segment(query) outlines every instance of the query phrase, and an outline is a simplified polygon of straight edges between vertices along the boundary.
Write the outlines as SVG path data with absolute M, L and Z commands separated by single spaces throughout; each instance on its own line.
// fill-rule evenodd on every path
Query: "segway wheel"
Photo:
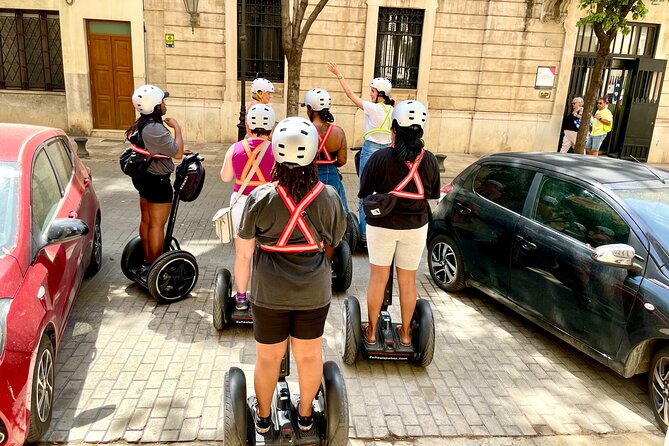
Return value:
M 194 287 L 197 281 L 199 273 L 197 263 L 195 258 L 191 253 L 181 250 L 175 250 L 163 254 L 152 264 L 148 277 L 148 287 L 151 294 L 158 302 L 167 304 L 176 302 L 186 297 Z
M 345 291 L 350 287 L 352 279 L 352 255 L 348 243 L 343 239 L 335 249 L 332 264 L 333 277 L 332 284 L 332 288 L 334 291 L 341 292 Z
M 360 305 L 358 299 L 352 296 L 348 296 L 344 302 L 343 315 L 343 353 L 342 358 L 345 364 L 350 365 L 354 364 L 357 358 L 362 339 L 361 320 Z
M 422 367 L 426 367 L 432 362 L 435 348 L 435 328 L 433 314 L 429 303 L 424 299 L 418 299 L 417 301 L 412 320 L 412 341 L 414 348 L 414 352 L 410 359 L 411 362 Z
M 359 221 L 357 215 L 350 211 L 347 215 L 347 227 L 346 234 L 345 238 L 349 245 L 351 252 L 355 252 L 358 245 L 358 241 L 360 237 L 359 225 Z
M 336 363 L 329 361 L 323 364 L 323 387 L 325 391 L 325 400 L 326 432 L 327 444 L 331 446 L 344 446 L 348 444 L 349 425 L 348 404 L 347 393 L 344 380 Z
M 225 374 L 224 381 L 224 393 L 223 397 L 224 417 L 224 431 L 223 444 L 231 446 L 246 446 L 250 437 L 247 427 L 249 424 L 249 411 L 246 396 L 246 379 L 243 371 L 237 367 L 233 367 Z
M 124 248 L 121 259 L 121 269 L 124 275 L 130 280 L 134 281 L 134 276 L 131 271 L 141 266 L 144 259 L 144 252 L 140 237 L 138 236 L 129 241 Z
M 231 297 L 231 274 L 229 270 L 223 268 L 217 270 L 215 278 L 213 302 L 213 324 L 216 329 L 220 331 L 227 327 L 231 321 L 231 314 L 229 300 Z

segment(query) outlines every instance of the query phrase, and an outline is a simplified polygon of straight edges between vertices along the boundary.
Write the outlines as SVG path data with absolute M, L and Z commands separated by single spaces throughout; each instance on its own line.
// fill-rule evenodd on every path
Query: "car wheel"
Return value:
M 101 267 L 102 263 L 102 245 L 101 222 L 100 214 L 98 214 L 96 218 L 95 226 L 94 231 L 93 244 L 92 248 L 91 259 L 86 271 L 86 276 L 91 277 L 98 273 Z
M 669 422 L 669 345 L 661 348 L 653 355 L 650 367 L 648 381 L 650 404 L 656 419 L 662 431 L 666 433 Z
M 27 440 L 30 443 L 35 442 L 41 439 L 48 429 L 51 421 L 53 405 L 54 369 L 55 363 L 54 348 L 51 339 L 45 333 L 41 338 L 33 371 L 32 389 L 30 413 L 30 425 Z
M 464 267 L 459 249 L 452 239 L 444 234 L 440 234 L 429 241 L 428 248 L 428 265 L 431 277 L 438 286 L 442 289 L 449 292 L 462 290 L 465 286 L 464 273 Z
M 197 263 L 195 258 L 191 253 L 181 250 L 170 251 L 161 255 L 152 265 L 148 275 L 148 288 L 152 296 L 158 300 L 158 302 L 167 304 L 176 302 L 186 297 L 195 286 L 198 279 L 199 272 Z

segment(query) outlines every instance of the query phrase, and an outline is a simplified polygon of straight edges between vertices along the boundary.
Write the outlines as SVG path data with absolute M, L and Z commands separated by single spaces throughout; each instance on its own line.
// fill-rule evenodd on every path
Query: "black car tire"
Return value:
M 354 296 L 348 296 L 344 302 L 343 315 L 343 351 L 342 358 L 344 363 L 348 365 L 354 364 L 357 358 L 362 339 L 361 318 L 361 313 L 359 301 Z
M 250 431 L 247 427 L 249 423 L 248 410 L 248 406 L 246 400 L 246 381 L 244 373 L 239 369 L 234 367 L 225 373 L 224 380 L 224 393 L 223 397 L 224 415 L 224 429 L 223 444 L 227 446 L 240 446 L 247 445 L 247 437 Z
M 334 254 L 332 262 L 332 270 L 334 274 L 332 282 L 332 289 L 337 292 L 344 292 L 350 287 L 352 279 L 352 255 L 348 243 L 343 239 L 336 248 Z
M 414 348 L 414 352 L 410 359 L 412 363 L 421 367 L 426 367 L 432 362 L 435 348 L 435 326 L 433 314 L 430 306 L 427 300 L 418 298 L 412 320 L 412 343 Z
M 213 324 L 216 329 L 220 331 L 227 327 L 230 323 L 230 319 L 228 312 L 229 301 L 231 292 L 231 273 L 226 269 L 219 269 L 216 273 L 214 286 L 213 305 Z
M 464 267 L 461 254 L 458 247 L 450 237 L 443 234 L 439 234 L 430 240 L 428 246 L 428 265 L 431 277 L 436 284 L 442 289 L 448 292 L 460 291 L 465 288 Z
M 124 275 L 130 280 L 134 281 L 135 279 L 132 271 L 141 266 L 141 265 L 144 260 L 144 252 L 140 237 L 136 236 L 126 244 L 122 253 L 121 262 L 121 269 Z
M 101 268 L 102 264 L 102 245 L 101 222 L 101 218 L 99 212 L 96 217 L 95 225 L 94 230 L 94 235 L 92 243 L 91 257 L 90 262 L 86 270 L 85 277 L 91 277 L 98 273 Z
M 669 422 L 669 346 L 664 346 L 656 351 L 653 356 L 650 365 L 648 380 L 648 385 L 649 401 L 657 422 L 662 432 L 666 432 Z
M 31 443 L 39 441 L 48 429 L 52 418 L 53 404 L 54 395 L 53 391 L 55 378 L 55 359 L 53 343 L 47 334 L 43 334 L 40 341 L 33 371 L 32 389 L 30 409 L 30 424 L 26 442 Z
M 167 252 L 163 254 L 153 263 L 149 272 L 147 281 L 149 292 L 159 303 L 169 304 L 186 298 L 197 282 L 199 273 L 198 266 L 195 258 L 191 253 L 181 250 Z

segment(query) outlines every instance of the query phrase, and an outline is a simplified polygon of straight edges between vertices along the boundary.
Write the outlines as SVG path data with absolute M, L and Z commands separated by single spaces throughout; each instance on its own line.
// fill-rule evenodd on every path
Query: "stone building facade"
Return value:
M 426 134 L 427 147 L 436 152 L 486 153 L 504 151 L 555 151 L 558 142 L 562 117 L 572 95 L 582 92 L 589 55 L 583 52 L 584 32 L 575 25 L 582 13 L 573 0 L 330 0 L 312 27 L 305 44 L 301 73 L 301 92 L 316 86 L 325 88 L 333 95 L 333 115 L 346 132 L 351 146 L 362 143 L 362 113 L 353 106 L 326 67 L 326 61 L 337 61 L 353 89 L 367 99 L 369 81 L 378 73 L 383 14 L 412 13 L 422 22 L 418 39 L 395 29 L 395 51 L 408 44 L 418 64 L 404 88 L 396 88 L 391 96 L 396 99 L 416 98 L 427 103 L 431 115 Z M 230 141 L 236 139 L 240 110 L 240 83 L 238 73 L 238 3 L 242 0 L 199 0 L 197 23 L 192 27 L 183 0 L 96 0 L 0 0 L 0 11 L 6 16 L 16 12 L 53 12 L 59 18 L 64 87 L 44 90 L 0 85 L 0 119 L 57 126 L 79 134 L 120 137 L 129 115 L 121 104 L 128 96 L 128 80 L 135 86 L 148 82 L 170 91 L 169 114 L 181 121 L 187 140 Z M 663 28 L 669 21 L 669 6 L 648 4 L 649 12 L 640 27 L 643 42 L 653 39 L 653 46 L 644 53 L 625 47 L 610 66 L 603 91 L 619 106 L 620 128 L 633 124 L 628 115 L 638 116 L 624 101 L 631 97 L 641 63 L 669 58 L 669 35 Z M 656 104 L 647 114 L 645 153 L 650 162 L 669 162 L 669 146 L 661 143 L 669 134 L 669 90 L 663 68 L 643 87 L 656 93 L 639 102 Z M 280 78 L 272 104 L 280 117 L 285 115 L 286 95 Z M 618 145 L 643 144 L 626 139 L 624 130 L 616 136 Z M 127 35 L 126 40 L 104 39 L 105 33 Z M 269 0 L 246 0 L 257 5 L 273 3 Z M 107 47 L 112 61 L 107 68 L 104 62 Z M 578 71 L 576 62 L 586 60 L 586 69 Z M 638 37 L 633 43 L 641 49 Z

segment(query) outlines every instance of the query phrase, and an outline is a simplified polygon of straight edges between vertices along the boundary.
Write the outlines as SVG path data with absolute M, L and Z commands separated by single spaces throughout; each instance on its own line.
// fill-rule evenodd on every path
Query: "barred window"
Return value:
M 273 81 L 284 82 L 284 54 L 282 43 L 281 0 L 246 0 L 246 42 L 247 54 L 246 79 L 253 79 L 260 76 Z M 241 0 L 238 0 L 237 12 L 238 18 L 238 36 L 241 35 L 241 25 L 242 21 L 241 10 Z M 238 77 L 241 78 L 241 44 L 238 39 Z
M 635 23 L 628 23 L 630 32 L 626 34 L 619 32 L 615 36 L 610 48 L 612 56 L 643 56 L 654 57 L 659 33 L 659 24 Z M 588 23 L 581 26 L 578 30 L 576 48 L 576 53 L 596 53 L 598 49 L 599 44 L 592 25 Z
M 379 10 L 378 34 L 376 50 L 375 77 L 387 77 L 396 88 L 416 88 L 417 84 L 422 32 L 424 17 L 424 10 L 393 8 L 381 8 Z
M 0 9 L 0 89 L 42 90 L 64 90 L 64 82 L 62 48 L 60 33 L 60 20 L 57 12 L 11 10 Z

